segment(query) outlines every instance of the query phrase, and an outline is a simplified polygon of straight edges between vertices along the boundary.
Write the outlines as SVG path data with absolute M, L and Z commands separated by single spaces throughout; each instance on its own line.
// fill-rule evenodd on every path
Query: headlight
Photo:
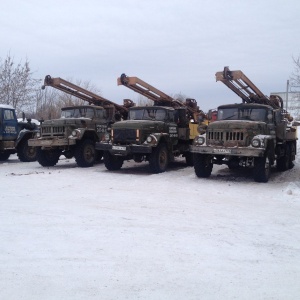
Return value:
M 105 133 L 104 138 L 104 139 L 107 143 L 110 139 L 110 137 L 109 133 Z
M 37 132 L 36 135 L 37 138 L 40 138 L 41 137 L 41 133 L 39 132 Z
M 149 135 L 146 140 L 148 142 L 146 143 L 151 143 L 152 139 L 151 135 L 150 137 Z
M 258 139 L 253 139 L 251 142 L 252 146 L 256 148 L 259 148 L 261 145 L 261 141 Z
M 72 131 L 71 136 L 74 137 L 80 138 L 81 132 L 79 129 L 76 129 Z
M 196 145 L 203 145 L 205 142 L 205 138 L 203 136 L 199 136 L 195 138 L 194 143 Z

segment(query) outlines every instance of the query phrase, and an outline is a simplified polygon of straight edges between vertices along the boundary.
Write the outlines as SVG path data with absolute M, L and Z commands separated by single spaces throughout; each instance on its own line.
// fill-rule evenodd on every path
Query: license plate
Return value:
M 231 149 L 214 149 L 213 152 L 215 153 L 226 154 L 230 154 L 231 153 Z
M 124 146 L 112 146 L 113 151 L 114 150 L 118 150 L 125 151 L 126 149 L 126 147 Z

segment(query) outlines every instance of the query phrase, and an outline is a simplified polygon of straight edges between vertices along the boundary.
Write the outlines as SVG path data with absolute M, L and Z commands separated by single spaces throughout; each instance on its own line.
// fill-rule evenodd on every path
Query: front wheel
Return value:
M 270 163 L 268 155 L 267 155 L 263 157 L 256 157 L 254 160 L 253 176 L 255 181 L 258 182 L 268 182 L 270 175 L 271 166 Z
M 28 145 L 28 139 L 24 139 L 26 140 L 21 141 L 18 146 L 17 149 L 17 154 L 19 158 L 20 161 L 25 162 L 32 162 L 37 160 L 37 149 L 36 147 L 32 147 Z
M 123 165 L 123 161 L 124 161 L 122 157 L 118 156 L 111 155 L 109 152 L 105 151 L 103 155 L 104 163 L 104 164 L 107 169 L 111 171 L 115 171 L 121 169 L 122 165 Z
M 213 164 L 212 161 L 213 157 L 211 155 L 203 154 L 195 154 L 193 155 L 194 161 L 194 166 L 195 174 L 200 178 L 206 178 L 210 176 L 213 168 Z
M 61 152 L 59 149 L 43 150 L 39 148 L 37 151 L 37 159 L 40 164 L 41 165 L 45 167 L 51 166 L 55 166 L 57 163 L 61 154 Z
M 168 153 L 166 145 L 163 143 L 154 148 L 153 151 L 150 156 L 149 163 L 150 169 L 152 173 L 161 173 L 166 171 L 169 160 L 168 157 Z
M 74 156 L 77 164 L 80 167 L 86 168 L 87 167 L 92 167 L 94 164 L 96 159 L 96 155 L 95 144 L 92 140 L 88 139 L 85 139 L 78 144 L 75 150 Z

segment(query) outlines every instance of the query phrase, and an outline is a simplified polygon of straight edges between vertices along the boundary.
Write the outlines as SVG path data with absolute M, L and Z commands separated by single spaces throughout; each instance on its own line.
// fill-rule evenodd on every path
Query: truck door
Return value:
M 9 141 L 14 140 L 17 138 L 18 132 L 18 123 L 16 118 L 15 111 L 14 109 L 4 108 L 2 108 L 1 111 L 1 130 L 2 140 L 6 140 Z
M 185 140 L 185 141 L 189 140 L 189 121 L 187 117 L 187 113 L 185 108 L 179 108 L 175 110 L 175 116 L 176 114 L 175 120 L 177 124 L 177 131 L 178 133 L 176 137 L 177 141 L 180 140 Z

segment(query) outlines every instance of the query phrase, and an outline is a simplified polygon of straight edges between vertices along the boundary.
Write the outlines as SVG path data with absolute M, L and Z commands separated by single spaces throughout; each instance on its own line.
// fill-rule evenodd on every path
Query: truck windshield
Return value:
M 166 112 L 164 109 L 150 108 L 146 108 L 148 109 L 142 108 L 144 109 L 136 109 L 130 110 L 129 115 L 129 119 L 132 120 L 153 120 L 162 121 L 166 119 Z
M 267 109 L 261 108 L 241 108 L 235 107 L 237 108 L 223 108 L 218 110 L 218 120 L 242 120 L 261 121 L 266 121 L 267 119 Z
M 93 118 L 94 116 L 94 109 L 84 107 L 86 108 L 74 108 L 62 110 L 61 114 L 61 118 Z

